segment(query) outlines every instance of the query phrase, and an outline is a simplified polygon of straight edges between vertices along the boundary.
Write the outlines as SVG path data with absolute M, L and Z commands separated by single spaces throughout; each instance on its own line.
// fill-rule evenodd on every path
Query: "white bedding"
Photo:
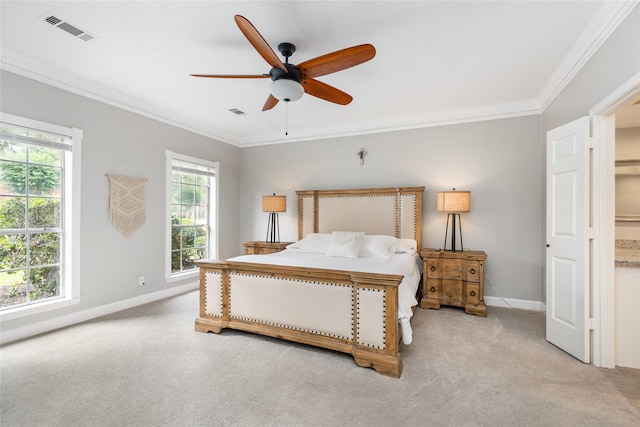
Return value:
M 412 340 L 412 333 L 409 320 L 413 313 L 411 308 L 417 304 L 416 295 L 422 273 L 422 262 L 418 254 L 397 253 L 389 258 L 360 257 L 356 259 L 326 256 L 321 253 L 302 252 L 296 248 L 289 248 L 279 252 L 266 255 L 245 255 L 232 258 L 228 261 L 249 262 L 254 263 L 295 266 L 348 271 L 354 271 L 385 274 L 395 274 L 405 276 L 400 284 L 398 292 L 398 317 L 400 324 L 404 344 L 410 344 Z

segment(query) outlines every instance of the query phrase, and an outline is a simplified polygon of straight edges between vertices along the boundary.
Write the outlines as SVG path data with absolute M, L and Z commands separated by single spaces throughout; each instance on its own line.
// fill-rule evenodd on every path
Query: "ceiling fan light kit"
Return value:
M 314 78 L 356 66 L 373 58 L 376 53 L 375 48 L 369 44 L 355 46 L 326 54 L 303 62 L 297 65 L 288 63 L 288 58 L 297 50 L 292 43 L 280 43 L 277 48 L 285 58 L 284 64 L 258 31 L 246 18 L 236 14 L 234 18 L 240 30 L 254 48 L 271 67 L 269 74 L 253 75 L 190 74 L 195 77 L 216 78 L 270 78 L 274 81 L 271 85 L 271 92 L 261 111 L 272 109 L 279 101 L 289 102 L 298 100 L 305 93 L 342 106 L 351 103 L 352 97 L 346 93 Z
M 274 97 L 280 101 L 290 102 L 299 100 L 302 96 L 304 92 L 304 89 L 301 84 L 294 80 L 285 78 L 281 78 L 281 79 L 273 81 L 271 85 L 271 93 Z
M 301 98 L 303 93 L 304 93 L 304 89 L 301 84 L 294 80 L 288 79 L 281 79 L 274 81 L 271 85 L 271 93 L 277 100 L 287 102 L 296 101 Z

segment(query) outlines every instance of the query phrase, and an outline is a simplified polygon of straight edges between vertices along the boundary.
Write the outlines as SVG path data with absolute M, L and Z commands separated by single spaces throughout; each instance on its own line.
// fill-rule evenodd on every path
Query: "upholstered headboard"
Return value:
M 422 227 L 422 197 L 425 187 L 401 187 L 399 188 L 355 189 L 347 190 L 315 190 L 297 191 L 298 199 L 298 238 L 302 240 L 308 233 L 329 233 L 333 231 L 363 231 L 367 234 L 380 234 L 417 240 L 417 247 L 421 249 Z

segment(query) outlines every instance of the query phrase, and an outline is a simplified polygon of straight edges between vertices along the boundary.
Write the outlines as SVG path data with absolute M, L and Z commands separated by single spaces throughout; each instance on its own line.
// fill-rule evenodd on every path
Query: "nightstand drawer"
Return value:
M 425 261 L 425 270 L 428 278 L 440 278 L 439 261 L 437 258 L 430 258 Z
M 469 304 L 476 304 L 476 305 L 480 303 L 480 298 L 479 285 L 477 284 L 473 284 L 467 283 L 466 286 L 466 303 Z
M 427 282 L 426 287 L 424 291 L 424 294 L 427 298 L 438 299 L 439 297 L 440 284 L 438 279 L 428 279 Z
M 477 261 L 466 261 L 465 266 L 466 264 L 465 273 L 465 279 L 466 281 L 475 282 L 479 282 L 479 262 Z

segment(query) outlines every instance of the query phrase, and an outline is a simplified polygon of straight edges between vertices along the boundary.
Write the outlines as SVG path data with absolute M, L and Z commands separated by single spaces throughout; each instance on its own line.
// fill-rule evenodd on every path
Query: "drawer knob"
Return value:
M 436 271 L 436 267 L 435 266 L 431 266 L 430 270 L 432 271 Z
M 436 291 L 435 287 L 432 286 L 430 289 L 431 292 L 435 292 Z
M 470 293 L 470 296 L 475 296 L 476 295 L 475 291 L 472 290 Z
M 474 268 L 471 268 L 470 271 L 471 274 L 475 274 L 475 272 L 476 272 Z

